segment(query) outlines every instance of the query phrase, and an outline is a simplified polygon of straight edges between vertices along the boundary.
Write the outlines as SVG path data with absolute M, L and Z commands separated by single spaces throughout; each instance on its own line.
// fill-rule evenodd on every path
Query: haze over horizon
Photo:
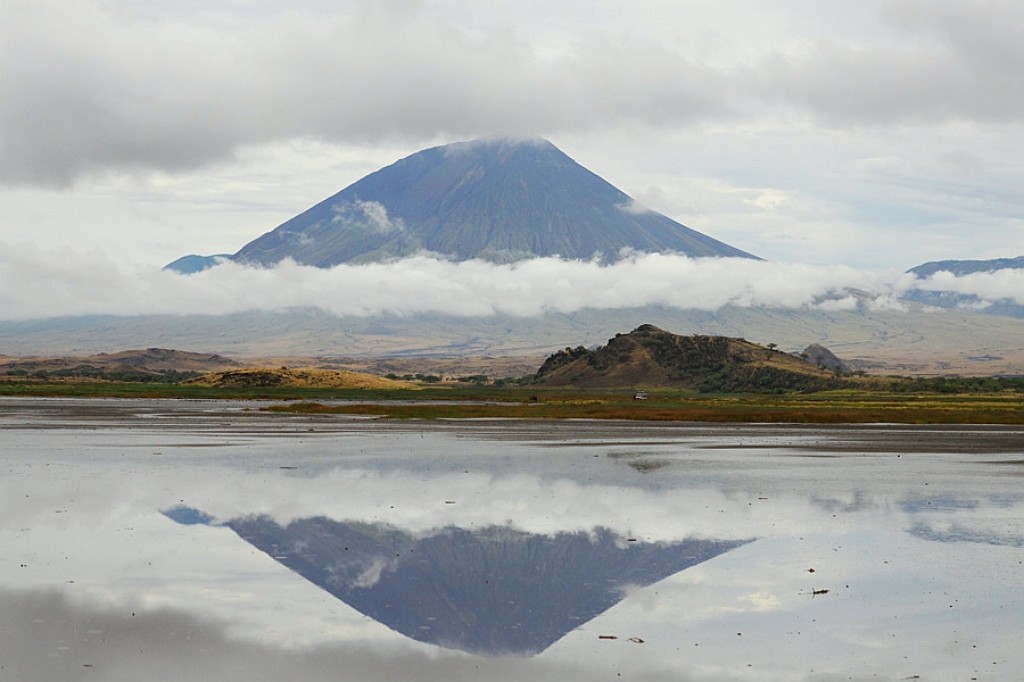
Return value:
M 901 271 L 929 260 L 1011 257 L 1024 254 L 1024 165 L 1024 94 L 1018 77 L 1024 62 L 1024 6 L 997 2 L 808 3 L 690 2 L 516 4 L 487 8 L 455 0 L 360 2 L 342 9 L 313 0 L 281 8 L 270 2 L 163 3 L 121 0 L 65 3 L 0 0 L 0 201 L 5 207 L 0 239 L 0 318 L 13 319 L 82 313 L 142 314 L 183 302 L 179 312 L 234 309 L 248 301 L 302 305 L 322 298 L 320 286 L 359 283 L 366 272 L 345 268 L 331 274 L 294 267 L 254 274 L 232 269 L 184 283 L 155 272 L 161 265 L 188 253 L 229 253 L 375 169 L 423 148 L 483 136 L 543 137 L 641 203 L 716 239 L 774 262 L 754 275 L 731 277 L 728 261 L 713 266 L 732 278 L 721 295 L 689 298 L 698 308 L 739 301 L 770 305 L 820 305 L 822 296 L 842 302 L 845 287 L 863 288 L 881 301 L 901 287 Z M 526 280 L 523 268 L 413 261 L 379 272 L 376 279 L 424 299 L 404 308 L 435 310 L 431 301 L 492 281 L 480 310 L 508 310 L 526 287 L 580 280 L 587 263 L 538 264 L 552 279 Z M 629 284 L 653 280 L 670 263 L 674 284 L 712 272 L 711 264 L 638 258 L 609 273 L 625 306 L 672 296 Z M 1020 282 L 1012 275 L 955 279 L 945 285 L 983 296 L 1003 295 L 1022 304 Z M 579 291 L 536 303 L 548 309 L 572 309 Z M 365 310 L 391 310 L 397 303 L 369 302 Z M 222 288 L 212 299 L 203 282 Z M 355 305 L 329 301 L 326 309 Z

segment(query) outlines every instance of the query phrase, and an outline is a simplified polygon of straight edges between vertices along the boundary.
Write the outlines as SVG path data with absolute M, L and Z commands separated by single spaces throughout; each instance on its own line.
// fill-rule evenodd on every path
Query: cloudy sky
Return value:
M 364 175 L 427 146 L 495 134 L 543 136 L 635 199 L 715 238 L 776 262 L 894 273 L 932 259 L 1014 257 L 1024 252 L 1024 4 L 1009 1 L 867 0 L 856 4 L 813 0 L 670 0 L 484 3 L 462 0 L 157 2 L 153 0 L 0 0 L 0 241 L 8 271 L 64 266 L 45 286 L 77 288 L 69 264 L 96 261 L 147 272 L 187 253 L 230 252 Z

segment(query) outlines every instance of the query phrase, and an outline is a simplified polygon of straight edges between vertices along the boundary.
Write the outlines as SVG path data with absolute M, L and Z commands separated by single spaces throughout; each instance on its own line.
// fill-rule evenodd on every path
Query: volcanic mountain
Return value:
M 696 257 L 709 256 L 755 257 L 640 206 L 627 195 L 582 166 L 546 140 L 484 139 L 431 148 L 414 154 L 369 175 L 244 246 L 230 258 L 243 263 L 270 265 L 289 257 L 299 263 L 321 267 L 386 260 L 428 252 L 459 260 L 479 258 L 498 263 L 540 256 L 558 256 L 571 259 L 616 258 L 623 251 L 674 252 Z M 168 267 L 185 273 L 176 263 Z
M 789 354 L 741 339 L 718 336 L 679 336 L 645 323 L 628 334 L 618 334 L 605 345 L 592 350 L 581 347 L 562 350 L 550 356 L 536 373 L 534 383 L 546 386 L 572 386 L 580 388 L 664 387 L 693 388 L 705 391 L 746 391 L 819 390 L 836 387 L 840 381 L 835 374 Z

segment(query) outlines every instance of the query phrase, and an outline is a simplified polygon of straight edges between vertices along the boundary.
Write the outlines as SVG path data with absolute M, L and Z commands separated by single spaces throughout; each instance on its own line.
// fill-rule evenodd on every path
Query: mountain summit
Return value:
M 460 260 L 479 258 L 499 263 L 540 256 L 587 259 L 596 255 L 615 259 L 624 249 L 645 252 L 675 252 L 693 256 L 753 256 L 691 229 L 659 213 L 640 207 L 627 195 L 582 166 L 546 140 L 483 139 L 432 148 L 413 154 L 369 175 L 244 246 L 231 257 L 238 262 L 269 265 L 289 257 L 302 264 L 324 267 L 399 258 L 425 251 Z

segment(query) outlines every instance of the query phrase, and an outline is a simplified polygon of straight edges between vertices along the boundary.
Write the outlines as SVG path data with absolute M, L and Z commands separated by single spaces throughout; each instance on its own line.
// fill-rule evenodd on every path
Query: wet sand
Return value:
M 641 443 L 651 445 L 697 440 L 702 448 L 750 449 L 772 447 L 821 453 L 938 453 L 991 454 L 1024 453 L 1024 427 L 995 425 L 930 425 L 874 424 L 827 425 L 809 424 L 717 424 L 686 422 L 640 422 L 601 420 L 529 420 L 507 419 L 435 420 L 399 420 L 338 415 L 312 415 L 269 413 L 260 409 L 274 403 L 256 401 L 0 398 L 0 429 L 139 427 L 175 430 L 186 429 L 194 433 L 238 433 L 287 436 L 294 433 L 438 432 L 456 432 L 475 438 L 514 442 L 544 440 L 555 446 L 561 443 L 576 445 L 592 442 L 608 445 Z

